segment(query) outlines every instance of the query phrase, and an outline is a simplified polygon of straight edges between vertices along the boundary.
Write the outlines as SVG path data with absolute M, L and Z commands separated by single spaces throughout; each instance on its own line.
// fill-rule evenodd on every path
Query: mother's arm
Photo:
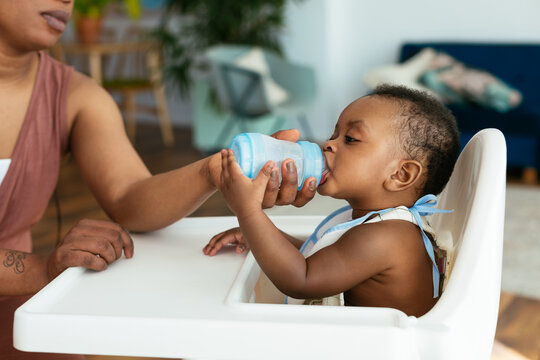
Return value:
M 216 154 L 175 170 L 153 176 L 136 153 L 126 135 L 120 111 L 111 96 L 93 81 L 78 73 L 74 73 L 69 95 L 68 108 L 68 118 L 74 119 L 70 127 L 70 147 L 78 168 L 82 176 L 102 207 L 113 220 L 134 231 L 151 231 L 168 225 L 192 212 L 216 191 L 221 169 L 220 155 Z M 301 192 L 296 193 L 296 172 L 286 172 L 286 162 L 283 166 L 285 180 L 278 192 L 277 180 L 268 185 L 264 204 L 267 208 L 275 203 L 302 206 L 315 195 L 315 186 L 304 186 Z M 296 141 L 299 136 L 297 131 L 277 133 L 278 138 Z

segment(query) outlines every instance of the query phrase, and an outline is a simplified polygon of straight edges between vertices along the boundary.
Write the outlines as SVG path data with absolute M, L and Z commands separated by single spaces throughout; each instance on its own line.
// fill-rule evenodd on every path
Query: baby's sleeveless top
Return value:
M 11 157 L 11 162 L 3 180 L 0 185 L 0 248 L 31 252 L 30 228 L 37 223 L 43 214 L 56 185 L 61 159 L 66 150 L 67 141 L 66 114 L 66 106 L 68 90 L 72 73 L 72 68 L 58 62 L 43 52 L 39 52 L 40 60 L 34 86 L 22 126 Z
M 352 209 L 348 206 L 342 208 L 335 211 L 322 221 L 309 238 L 305 242 L 300 250 L 306 258 L 312 255 L 323 248 L 334 243 L 346 232 L 353 227 L 363 224 L 395 219 L 407 221 L 419 226 L 422 236 L 425 248 L 433 263 L 432 269 L 433 277 L 434 297 L 439 296 L 439 288 L 442 288 L 441 283 L 444 278 L 444 270 L 447 258 L 437 257 L 436 254 L 441 255 L 440 250 L 435 248 L 425 233 L 429 233 L 435 243 L 436 241 L 436 234 L 424 216 L 447 211 L 434 208 L 436 204 L 436 197 L 433 195 L 426 195 L 417 201 L 413 207 L 409 208 L 402 206 L 371 212 L 363 217 L 358 219 L 352 219 Z M 286 297 L 286 303 L 291 304 L 341 305 L 343 305 L 343 294 L 338 294 L 328 298 L 311 300 L 297 299 Z M 442 279 L 440 276 L 441 272 L 443 275 Z

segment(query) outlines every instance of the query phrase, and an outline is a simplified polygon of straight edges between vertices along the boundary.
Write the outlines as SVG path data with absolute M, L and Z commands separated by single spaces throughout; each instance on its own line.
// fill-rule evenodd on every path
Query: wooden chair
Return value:
M 135 64 L 131 69 L 137 72 L 134 76 L 122 76 L 120 71 L 118 76 L 110 78 L 103 79 L 103 87 L 112 93 L 118 93 L 122 99 L 119 102 L 119 106 L 124 112 L 128 137 L 134 142 L 136 135 L 136 117 L 137 113 L 142 113 L 157 114 L 161 129 L 162 136 L 164 144 L 169 147 L 174 144 L 174 137 L 170 120 L 165 89 L 162 80 L 160 54 L 159 49 L 155 46 L 143 47 L 139 50 L 135 45 L 130 52 L 122 53 L 122 56 L 133 55 Z M 154 108 L 144 104 L 137 104 L 137 95 L 146 92 L 152 92 L 156 105 Z M 141 55 L 144 59 L 144 67 L 137 68 L 137 60 L 140 64 Z M 121 66 L 121 70 L 130 70 L 130 66 Z M 119 63 L 128 65 L 127 61 L 122 62 L 120 57 Z
M 88 67 L 87 71 L 93 79 L 114 95 L 118 95 L 117 101 L 120 108 L 123 112 L 126 123 L 126 130 L 129 138 L 134 144 L 136 135 L 136 117 L 138 113 L 156 114 L 159 121 L 164 145 L 170 148 L 175 142 L 169 115 L 165 87 L 162 80 L 161 63 L 161 49 L 157 43 L 142 40 L 141 29 L 131 28 L 120 42 L 117 37 L 104 30 L 108 37 L 103 42 L 92 44 L 66 43 L 58 44 L 51 49 L 52 55 L 59 60 L 74 65 L 79 69 L 77 60 L 66 57 L 73 55 L 81 55 L 88 58 Z M 137 96 L 143 93 L 152 93 L 156 106 L 150 106 L 137 102 Z
M 110 71 L 103 74 L 103 87 L 112 93 L 120 95 L 119 106 L 124 113 L 127 134 L 131 141 L 135 143 L 136 131 L 136 113 L 143 113 L 157 116 L 159 121 L 164 144 L 169 147 L 173 145 L 174 139 L 168 110 L 167 99 L 161 71 L 161 49 L 158 44 L 141 40 L 145 37 L 144 29 L 134 25 L 127 28 L 125 32 L 119 36 L 114 29 L 103 29 L 108 42 L 115 41 L 127 44 L 119 47 L 118 53 L 104 59 L 104 67 Z M 149 106 L 143 103 L 137 103 L 137 96 L 143 93 L 152 93 L 155 101 L 155 106 Z

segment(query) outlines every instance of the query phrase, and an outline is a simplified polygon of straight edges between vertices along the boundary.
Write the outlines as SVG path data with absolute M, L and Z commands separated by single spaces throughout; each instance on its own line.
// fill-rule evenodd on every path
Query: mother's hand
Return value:
M 262 203 L 264 208 L 268 208 L 277 205 L 293 205 L 297 207 L 303 206 L 311 200 L 315 195 L 317 187 L 315 177 L 307 178 L 300 191 L 298 191 L 297 172 L 295 162 L 291 158 L 283 162 L 281 170 L 282 177 L 281 188 L 278 177 L 270 177 Z M 299 131 L 295 129 L 289 130 L 282 130 L 270 135 L 273 137 L 281 140 L 285 140 L 295 142 L 299 140 L 300 135 Z
M 267 185 L 262 204 L 264 208 L 268 208 L 278 205 L 293 205 L 297 207 L 303 206 L 311 200 L 315 196 L 316 190 L 316 177 L 307 178 L 299 192 L 298 189 L 296 165 L 292 159 L 287 159 L 283 163 L 281 168 L 282 180 L 280 188 L 278 176 L 271 177 Z M 219 190 L 221 174 L 221 156 L 219 152 L 207 158 L 207 176 L 211 185 Z M 300 134 L 298 130 L 294 129 L 288 130 L 281 130 L 271 135 L 271 136 L 280 140 L 285 140 L 295 142 L 299 140 Z
M 49 280 L 52 280 L 67 268 L 79 266 L 98 271 L 104 270 L 113 262 L 122 256 L 122 250 L 127 258 L 132 258 L 134 249 L 133 241 L 127 232 L 118 224 L 108 221 L 84 219 L 79 221 L 66 235 L 62 241 L 50 256 L 47 262 L 47 269 Z

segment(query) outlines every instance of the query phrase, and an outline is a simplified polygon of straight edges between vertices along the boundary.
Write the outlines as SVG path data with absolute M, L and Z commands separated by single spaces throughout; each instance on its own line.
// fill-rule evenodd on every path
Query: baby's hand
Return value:
M 235 159 L 233 151 L 229 149 L 221 151 L 222 164 L 220 189 L 231 210 L 239 217 L 251 214 L 254 212 L 262 210 L 262 202 L 269 178 L 278 176 L 278 170 L 272 161 L 267 162 L 259 172 L 256 178 L 252 180 L 245 176 Z
M 203 254 L 210 256 L 214 256 L 223 246 L 230 245 L 236 245 L 236 252 L 240 254 L 244 252 L 248 247 L 247 243 L 244 238 L 240 228 L 236 227 L 220 233 L 214 236 L 209 242 L 203 249 Z

